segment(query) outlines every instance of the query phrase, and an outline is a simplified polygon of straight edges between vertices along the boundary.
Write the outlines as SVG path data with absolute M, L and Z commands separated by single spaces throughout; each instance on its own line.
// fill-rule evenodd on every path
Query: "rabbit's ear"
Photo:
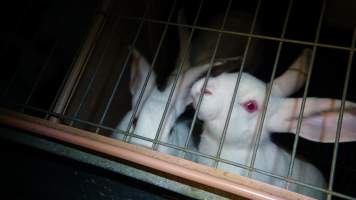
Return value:
M 136 104 L 140 93 L 141 89 L 145 83 L 146 78 L 148 75 L 151 67 L 147 60 L 135 49 L 133 49 L 132 58 L 131 68 L 130 87 L 130 91 L 133 96 L 133 103 Z M 155 74 L 152 70 L 152 72 L 148 80 L 147 85 L 145 89 L 145 92 L 142 98 L 143 102 L 146 99 L 152 90 L 156 85 L 155 80 Z
M 190 61 L 191 57 L 190 34 L 190 29 L 181 26 L 179 29 L 179 37 L 180 47 L 179 56 L 177 62 L 178 66 L 175 72 L 176 74 L 180 65 L 182 65 L 181 75 L 178 83 L 178 87 L 174 90 L 178 91 L 177 97 L 174 105 L 177 116 L 183 113 L 186 106 L 192 102 L 192 98 L 189 96 L 189 92 L 194 82 L 198 80 L 201 75 L 208 71 L 209 67 L 209 63 L 204 64 L 197 66 L 192 66 Z M 187 22 L 184 9 L 181 9 L 178 14 L 178 18 L 177 20 L 178 24 L 187 24 Z M 213 63 L 213 67 L 224 63 L 220 61 Z
M 292 94 L 298 90 L 303 86 L 305 82 L 308 69 L 310 64 L 311 50 L 306 48 L 303 52 L 294 62 L 288 69 L 287 71 L 273 81 L 273 92 L 278 95 L 283 96 L 288 96 Z
M 335 142 L 337 125 L 339 118 L 339 112 L 341 105 L 341 100 L 318 98 L 307 98 L 306 100 L 300 132 L 300 136 L 306 139 L 318 142 L 330 143 Z M 281 103 L 275 107 L 276 111 L 270 111 L 271 117 L 268 121 L 268 127 L 271 132 L 283 132 L 296 133 L 297 124 L 301 106 L 302 98 L 289 98 L 281 101 Z M 356 141 L 356 104 L 351 102 L 346 101 L 345 104 L 340 137 L 340 142 L 345 142 Z
M 190 66 L 190 46 L 189 42 L 190 34 L 190 29 L 180 26 L 178 28 L 179 37 L 180 49 L 177 62 L 178 66 L 177 65 L 177 69 L 181 63 L 182 65 L 182 71 L 185 72 Z M 187 24 L 187 22 L 184 9 L 181 9 L 178 14 L 177 23 L 180 24 Z M 184 57 L 184 61 L 183 59 Z
M 183 74 L 183 76 L 176 102 L 175 107 L 177 114 L 179 115 L 184 112 L 185 107 L 191 103 L 192 103 L 192 99 L 189 94 L 189 92 L 192 86 L 199 78 L 199 77 L 209 70 L 209 63 L 191 68 Z

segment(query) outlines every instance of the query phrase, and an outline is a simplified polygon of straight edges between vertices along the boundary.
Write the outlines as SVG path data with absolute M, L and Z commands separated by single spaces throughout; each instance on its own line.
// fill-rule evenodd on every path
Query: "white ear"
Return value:
M 181 78 L 179 79 L 178 86 L 175 91 L 179 91 L 175 102 L 175 106 L 176 114 L 179 115 L 184 112 L 185 107 L 193 101 L 189 95 L 190 89 L 195 81 L 203 74 L 208 70 L 209 66 L 209 62 L 198 66 L 191 66 L 190 59 L 191 50 L 189 41 L 190 33 L 188 28 L 183 27 L 179 27 L 179 37 L 180 47 L 179 56 L 177 60 L 178 65 L 176 71 L 180 65 L 182 65 Z M 187 21 L 185 15 L 184 9 L 181 9 L 178 14 L 178 18 L 177 20 L 178 24 L 187 24 Z M 213 63 L 213 67 L 224 63 L 220 61 Z M 183 61 L 184 55 L 185 57 Z
M 192 86 L 198 79 L 203 73 L 207 71 L 209 67 L 209 63 L 200 66 L 194 67 L 190 69 L 183 74 L 183 78 L 180 86 L 180 90 L 176 100 L 175 109 L 178 115 L 182 113 L 187 105 L 188 105 L 192 102 L 192 98 L 190 97 L 189 92 Z
M 135 49 L 133 49 L 132 58 L 131 70 L 130 85 L 130 91 L 133 96 L 133 102 L 132 100 L 133 105 L 136 105 L 139 96 L 141 91 L 141 88 L 144 86 L 146 78 L 148 75 L 151 68 L 150 64 L 148 64 L 147 60 Z M 148 97 L 152 90 L 156 85 L 155 80 L 155 74 L 152 70 L 152 72 L 150 76 L 146 85 L 147 85 L 141 101 L 145 101 L 147 97 Z
M 335 142 L 336 132 L 339 115 L 339 110 L 341 106 L 341 100 L 318 98 L 308 98 L 307 97 L 300 131 L 300 136 L 306 139 L 318 142 L 330 143 Z M 268 127 L 271 132 L 283 132 L 296 133 L 297 124 L 301 106 L 302 98 L 290 98 L 288 99 L 283 99 L 279 105 L 271 109 L 278 109 L 274 114 L 271 110 L 271 117 L 268 122 Z M 356 141 L 356 104 L 351 102 L 346 101 L 342 123 L 340 142 L 345 142 Z
M 287 71 L 273 81 L 273 88 L 272 88 L 274 93 L 281 96 L 288 96 L 292 94 L 302 87 L 303 86 L 306 79 L 307 72 L 310 64 L 311 49 L 305 49 L 303 52 L 294 62 L 288 69 Z
M 189 94 L 190 94 L 190 90 L 193 85 L 204 73 L 208 71 L 210 64 L 211 63 L 207 63 L 194 67 L 193 67 L 188 70 L 183 74 L 183 78 L 180 87 L 180 91 L 177 97 L 175 108 L 178 115 L 179 115 L 184 112 L 185 107 L 191 103 L 192 103 L 193 99 L 192 98 Z M 218 61 L 214 63 L 213 64 L 212 68 L 223 64 L 223 62 Z

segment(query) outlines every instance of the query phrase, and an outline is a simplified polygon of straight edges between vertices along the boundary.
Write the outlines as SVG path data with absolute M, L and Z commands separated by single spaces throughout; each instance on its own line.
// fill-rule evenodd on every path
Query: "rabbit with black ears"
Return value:
M 304 73 L 309 65 L 310 50 L 306 49 L 286 72 L 273 81 L 272 90 L 263 124 L 261 124 L 261 117 L 267 91 L 267 84 L 247 73 L 223 73 L 218 76 L 209 78 L 205 89 L 203 89 L 205 78 L 200 80 L 194 84 L 191 90 L 191 95 L 193 99 L 193 105 L 197 110 L 199 119 L 204 120 L 203 131 L 198 149 L 199 152 L 209 155 L 216 156 L 225 124 L 237 77 L 241 76 L 229 123 L 220 156 L 223 159 L 246 165 L 250 165 L 259 126 L 262 126 L 258 149 L 255 162 L 253 167 L 264 171 L 283 176 L 287 176 L 291 156 L 289 152 L 273 143 L 270 137 L 271 132 L 286 132 L 295 133 L 302 99 L 298 98 L 286 98 L 296 91 L 304 84 L 305 78 Z M 339 109 L 341 105 L 341 100 L 318 98 L 307 98 L 300 131 L 300 136 L 310 140 L 325 142 L 333 142 L 335 137 Z M 293 177 L 302 182 L 325 188 L 326 182 L 321 172 L 311 164 L 297 156 L 294 163 Z M 348 101 L 345 104 L 345 110 L 341 133 L 341 141 L 355 141 L 356 117 L 353 113 L 356 108 L 356 104 Z M 291 190 L 320 199 L 324 199 L 324 193 L 295 184 L 291 186 Z M 268 183 L 283 187 L 285 182 L 268 176 L 253 172 L 253 177 Z M 219 162 L 218 168 L 242 175 L 247 175 L 247 170 Z M 213 161 L 200 156 L 198 162 L 208 165 L 212 165 Z M 203 95 L 200 108 L 197 108 L 199 96 Z
M 148 139 L 155 139 L 156 135 L 159 134 L 158 140 L 166 142 L 182 147 L 184 147 L 189 131 L 189 120 L 177 121 L 178 117 L 185 111 L 186 107 L 191 101 L 189 94 L 190 89 L 195 81 L 196 81 L 210 68 L 210 59 L 212 55 L 212 49 L 207 47 L 216 46 L 216 35 L 208 31 L 200 31 L 190 45 L 190 34 L 186 28 L 180 27 L 178 30 L 179 35 L 180 49 L 177 60 L 176 68 L 163 90 L 159 89 L 156 82 L 156 75 L 153 70 L 146 83 L 146 75 L 151 71 L 152 66 L 138 50 L 134 49 L 132 54 L 131 71 L 130 91 L 132 95 L 132 109 L 126 114 L 117 127 L 117 129 L 130 132 Z M 220 45 L 228 45 L 233 47 L 219 52 L 219 57 L 212 67 L 223 65 L 227 63 L 223 58 L 224 56 L 229 57 L 236 55 L 228 64 L 233 63 L 240 58 L 240 54 L 244 48 L 242 38 L 236 37 L 233 39 L 229 38 L 225 39 L 223 38 Z M 176 83 L 174 91 L 164 119 L 162 119 L 166 105 L 175 81 L 175 76 L 179 71 L 179 66 L 182 66 L 179 78 Z M 131 136 L 130 142 L 142 145 L 148 147 L 152 147 L 152 142 Z M 186 20 L 184 14 L 184 10 L 181 10 L 178 15 L 178 24 L 185 24 Z M 177 152 L 170 148 L 170 150 L 160 144 L 158 150 L 171 154 L 176 155 Z M 236 22 L 240 25 L 248 22 L 244 22 L 246 15 L 236 14 Z M 218 23 L 220 16 L 213 17 L 209 25 Z M 123 135 L 113 134 L 115 138 L 122 139 Z M 139 103 L 141 88 L 145 88 Z M 134 117 L 133 115 L 137 104 L 139 104 Z M 190 143 L 190 149 L 194 149 L 194 144 Z M 161 123 L 162 129 L 158 132 Z M 133 119 L 130 124 L 131 118 Z

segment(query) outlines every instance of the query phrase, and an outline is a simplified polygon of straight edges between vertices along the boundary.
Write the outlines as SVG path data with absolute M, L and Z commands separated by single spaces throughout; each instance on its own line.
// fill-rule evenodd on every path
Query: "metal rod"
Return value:
M 345 108 L 345 103 L 348 89 L 350 76 L 351 72 L 353 58 L 354 52 L 350 51 L 349 56 L 348 62 L 343 91 L 339 116 L 337 124 L 336 136 L 335 141 L 333 152 L 333 156 L 330 174 L 330 178 L 328 188 L 331 192 L 333 188 L 333 186 L 335 173 L 337 157 L 338 155 L 338 150 L 342 124 L 343 116 Z M 356 27 L 355 25 L 352 41 L 352 47 L 355 47 L 356 33 Z M 331 200 L 331 196 L 332 195 L 328 194 L 328 200 Z
M 140 180 L 144 182 L 149 183 L 168 190 L 179 193 L 194 199 L 198 198 L 203 198 L 211 200 L 226 200 L 228 199 L 214 193 L 194 187 L 193 191 L 191 185 L 178 182 L 174 179 L 172 180 L 167 177 L 164 177 L 160 174 L 155 174 L 154 172 L 132 166 L 127 163 L 123 163 L 118 160 L 103 156 L 90 151 L 89 152 L 81 148 L 76 148 L 75 145 L 69 145 L 65 143 L 59 143 L 53 140 L 48 140 L 44 138 L 28 134 L 23 130 L 17 129 L 15 130 L 9 127 L 0 126 L 0 138 L 37 148 L 51 153 L 91 165 L 116 173 L 120 174 Z
M 93 18 L 91 28 L 87 32 L 85 38 L 82 42 L 79 53 L 73 61 L 70 68 L 68 69 L 69 75 L 64 78 L 58 97 L 54 98 L 53 105 L 50 109 L 58 113 L 64 113 L 66 110 L 78 86 L 80 80 L 87 66 L 89 59 L 93 53 L 97 43 L 98 38 L 103 30 L 104 26 L 107 22 L 107 14 L 113 8 L 112 4 L 112 0 L 105 0 L 101 3 L 100 7 Z M 50 120 L 56 122 L 58 119 L 52 117 Z
M 225 122 L 224 127 L 220 141 L 218 148 L 218 153 L 217 151 L 216 157 L 220 158 L 224 142 L 225 142 L 226 133 L 229 125 L 233 108 L 236 98 L 240 82 L 242 76 L 241 75 L 245 66 L 245 64 L 249 48 L 250 47 L 251 37 L 248 37 L 244 52 L 243 59 L 241 65 L 236 82 L 234 88 L 233 96 L 232 97 L 229 108 L 227 116 L 227 120 Z M 255 28 L 256 23 L 258 14 L 260 9 L 261 1 L 262 0 L 259 0 L 257 4 L 256 9 L 253 20 L 250 30 L 250 33 L 253 33 Z M 218 166 L 218 162 L 214 160 L 214 167 L 217 168 Z
M 54 116 L 61 119 L 76 121 L 76 122 L 96 127 L 110 131 L 116 131 L 113 128 L 84 120 L 61 114 L 34 107 L 29 105 L 25 105 L 11 102 L 8 103 L 15 106 L 26 107 L 26 109 L 35 111 Z M 249 169 L 249 166 L 233 162 L 234 161 L 227 160 L 204 154 L 191 150 L 171 144 L 164 142 L 159 142 L 159 144 L 178 150 L 185 151 L 189 153 L 207 158 L 213 160 L 217 159 L 221 162 L 245 169 Z M 274 174 L 270 172 L 254 168 L 253 170 L 258 173 L 276 178 L 281 180 L 288 181 L 292 183 L 297 184 L 309 188 L 324 192 L 327 192 L 327 190 L 305 183 L 299 181 L 295 179 L 287 179 L 286 177 Z M 332 191 L 329 191 L 330 194 L 347 199 L 354 199 L 352 197 Z M 148 141 L 153 142 L 153 140 L 139 135 L 132 134 L 131 136 L 144 140 Z M 128 134 L 126 133 L 119 133 L 122 134 Z
M 150 70 L 147 75 L 144 83 L 143 86 L 140 91 L 140 95 L 139 95 L 137 104 L 136 104 L 129 122 L 126 132 L 129 132 L 129 133 L 129 137 L 127 139 L 127 135 L 125 135 L 123 141 L 127 141 L 127 143 L 130 139 L 131 132 L 130 132 L 129 131 L 137 112 L 147 85 L 149 79 L 153 71 L 153 69 L 162 45 L 166 35 L 168 29 L 168 25 L 165 25 L 161 38 L 159 42 L 158 47 L 156 51 L 155 55 L 152 62 Z M 167 21 L 171 21 L 172 16 L 176 6 L 176 0 L 174 0 L 174 2 L 173 4 Z
M 296 154 L 300 131 L 303 118 L 303 115 L 305 107 L 306 100 L 309 88 L 312 72 L 314 66 L 314 62 L 316 53 L 317 46 L 313 46 L 312 54 L 311 59 L 309 65 L 309 69 L 308 69 L 306 81 L 301 104 L 301 108 L 299 114 L 297 123 L 296 132 L 294 140 L 292 153 L 291 156 L 291 161 L 289 166 L 288 175 L 287 177 L 292 177 L 293 170 Z M 326 1 L 324 0 L 323 2 L 321 11 L 317 28 L 317 30 L 314 42 L 317 43 L 319 40 L 325 9 L 326 5 Z M 289 187 L 288 181 L 286 185 L 286 186 L 287 190 Z
M 103 62 L 104 56 L 107 53 L 108 49 L 109 46 L 113 44 L 112 43 L 113 38 L 108 37 L 108 38 L 105 42 L 104 46 L 104 50 L 100 55 L 99 60 L 89 81 L 88 85 L 87 85 L 84 93 L 80 99 L 80 102 L 78 108 L 76 109 L 74 114 L 73 117 L 77 117 L 83 106 L 85 101 L 87 98 L 89 94 L 90 89 L 91 89 L 97 74 L 102 62 Z M 116 20 L 114 24 L 112 30 L 111 28 L 110 32 L 113 33 L 117 27 L 119 23 L 119 20 Z M 73 125 L 73 121 L 72 121 L 68 124 L 71 126 Z
M 278 179 L 284 180 L 284 178 L 285 177 L 273 174 L 272 174 L 269 172 L 264 171 L 257 169 L 256 168 L 256 172 L 259 173 L 273 177 L 274 177 Z M 300 182 L 297 180 L 291 180 L 291 182 L 310 188 L 321 191 L 325 191 L 325 189 L 323 189 Z M 331 192 L 332 195 L 340 197 L 347 199 L 355 199 L 351 197 L 346 195 L 335 192 Z M 41 109 L 33 108 L 37 110 L 42 110 L 43 112 L 43 109 Z M 29 108 L 32 106 L 26 106 Z M 246 168 L 248 168 L 247 165 Z M 45 110 L 44 112 L 46 112 Z M 103 137 L 102 135 L 101 137 Z M 228 160 L 227 162 L 229 162 Z
M 31 89 L 30 93 L 26 99 L 24 103 L 24 105 L 28 105 L 33 95 L 37 88 L 40 81 L 41 80 L 44 73 L 49 65 L 50 62 L 57 46 L 59 41 L 58 37 L 51 49 L 49 54 L 43 66 L 42 66 L 40 71 Z
M 258 125 L 257 133 L 255 143 L 253 148 L 252 159 L 251 157 L 250 167 L 254 168 L 254 165 L 256 158 L 259 144 L 265 119 L 268 106 L 272 90 L 273 82 L 277 68 L 279 61 L 281 51 L 283 42 L 279 41 L 277 52 L 270 80 L 270 83 L 267 88 L 267 93 L 264 105 L 261 116 L 260 121 Z M 285 20 L 283 26 L 282 32 L 281 34 L 281 38 L 284 38 L 288 24 L 291 10 L 293 4 L 293 0 L 290 0 L 287 11 Z M 248 175 L 250 178 L 252 175 L 251 170 L 249 170 Z
M 19 107 L 25 107 L 26 109 L 42 113 L 48 115 L 54 116 L 54 117 L 67 120 L 74 121 L 85 124 L 90 125 L 95 127 L 100 125 L 95 123 L 84 120 L 78 119 L 80 118 L 75 118 L 71 116 L 64 115 L 59 113 L 56 113 L 52 111 L 50 111 L 32 106 L 28 105 L 21 104 L 17 103 L 9 102 L 2 102 L 1 101 L 2 105 L 10 106 L 8 105 Z M 104 128 L 108 130 L 115 130 L 115 129 L 108 127 L 101 126 Z
M 137 42 L 139 36 L 141 32 L 144 23 L 143 19 L 140 23 L 135 35 L 134 39 L 131 45 L 132 48 L 129 48 L 129 50 L 128 55 L 127 55 L 122 69 L 114 85 L 114 87 L 108 101 L 106 105 L 103 113 L 100 119 L 99 124 L 103 124 L 104 121 L 106 117 L 112 102 L 121 82 L 121 80 L 126 69 L 134 48 Z M 144 12 L 143 16 L 146 16 L 148 9 L 148 7 L 147 7 L 145 12 Z M 97 133 L 101 130 L 98 128 L 94 131 Z
M 26 118 L 26 116 L 13 116 L 0 116 L 1 123 L 42 136 L 69 144 L 98 152 L 102 155 L 106 155 L 128 161 L 137 165 L 142 166 L 146 169 L 148 168 L 157 170 L 169 175 L 180 177 L 179 179 L 208 186 L 208 188 L 215 188 L 219 191 L 223 191 L 242 197 L 254 199 L 303 199 L 308 197 L 281 189 L 276 191 L 274 187 L 267 184 L 249 180 L 247 178 L 235 176 L 231 174 L 222 174 L 218 171 L 209 171 L 208 168 L 185 160 L 169 156 L 165 156 L 166 158 L 160 158 L 162 154 L 142 148 L 137 148 L 132 145 L 110 139 L 100 135 L 68 127 L 44 123 L 42 120 L 34 120 Z
M 119 77 L 119 78 L 116 83 L 118 84 L 116 86 L 118 87 L 121 80 L 123 74 L 127 67 L 127 65 L 129 61 L 133 51 L 134 46 L 136 45 L 137 41 L 142 29 L 143 25 L 145 21 L 143 20 L 141 20 L 137 31 L 136 32 L 134 39 L 134 40 L 131 45 L 132 47 L 133 48 L 129 48 L 129 51 L 127 56 L 125 60 L 124 66 Z M 149 5 L 148 4 L 143 15 L 143 18 L 141 19 L 145 19 L 145 17 L 147 14 L 149 9 Z M 123 140 L 124 141 L 126 140 L 127 134 L 125 134 Z M 127 128 L 129 130 L 132 124 L 132 122 L 130 126 L 130 123 Z M 134 112 L 131 117 L 132 120 L 134 117 Z M 142 97 L 137 101 L 140 102 Z M 114 88 L 115 92 L 116 92 L 117 88 Z M 128 133 L 127 129 L 125 132 L 126 133 Z M 149 76 L 148 74 L 147 76 Z M 104 115 L 103 117 L 105 117 Z M 115 131 L 117 131 L 116 129 Z M 147 80 L 147 77 L 146 78 Z
M 68 78 L 71 74 L 71 70 L 69 69 L 68 69 L 60 85 L 52 102 L 49 108 L 49 111 L 51 111 L 55 112 L 55 111 L 54 110 L 56 103 L 60 97 L 65 86 L 66 80 L 68 80 Z M 50 115 L 48 114 L 46 114 L 44 118 L 44 119 L 48 119 L 52 121 L 52 122 L 56 122 L 55 118 L 50 118 Z M 57 113 L 59 113 L 60 112 L 56 112 Z
M 240 32 L 225 30 L 221 30 L 213 28 L 200 26 L 194 26 L 185 24 L 181 24 L 174 22 L 166 22 L 161 20 L 151 19 L 144 19 L 144 21 L 161 24 L 165 24 L 183 27 L 188 28 L 194 28 L 197 30 L 202 30 L 215 32 L 220 33 L 224 33 L 233 35 L 237 35 L 241 36 L 250 37 L 257 39 L 262 39 L 280 42 L 298 44 L 310 46 L 314 46 L 328 48 L 343 50 L 350 51 L 356 51 L 356 50 L 355 46 L 354 48 L 336 45 L 320 43 L 311 42 L 298 40 L 282 38 L 278 38 L 276 37 L 263 35 Z M 134 20 L 141 20 L 141 18 L 135 17 L 122 17 L 122 18 Z
M 221 38 L 223 33 L 221 32 L 219 32 L 212 56 L 209 63 L 209 67 L 201 90 L 204 91 L 207 85 L 208 79 L 210 76 L 211 70 L 217 53 L 218 47 L 220 43 Z M 185 143 L 185 147 L 186 146 L 188 145 L 188 141 L 191 136 L 195 126 L 197 118 L 200 108 L 203 97 L 203 93 L 202 92 L 199 96 L 199 97 L 196 108 L 190 128 L 188 135 L 188 137 Z M 231 7 L 232 1 L 233 0 L 229 0 L 228 3 L 227 7 L 225 11 L 224 16 L 222 23 L 220 27 L 220 30 L 223 30 L 225 26 L 226 21 Z
M 189 52 L 191 40 L 192 40 L 194 32 L 194 29 L 192 29 L 189 36 L 188 40 L 188 44 L 185 49 L 183 54 L 181 62 L 179 66 L 178 71 L 176 75 L 166 104 L 165 107 L 162 117 L 160 121 L 158 130 L 157 130 L 152 148 L 153 150 L 157 150 L 158 147 L 157 142 L 161 136 L 161 130 L 167 114 L 168 110 L 170 106 L 171 102 L 179 77 L 181 74 L 185 60 L 186 60 L 187 54 L 191 53 Z M 201 10 L 203 3 L 204 0 L 201 0 L 199 4 L 199 7 L 195 18 L 193 24 L 194 25 L 197 23 Z M 188 135 L 186 142 L 189 141 L 190 136 Z M 189 56 L 188 54 L 188 58 L 189 58 Z M 179 47 L 182 48 L 184 47 Z
M 316 48 L 313 48 L 308 71 L 306 80 L 304 94 L 303 92 L 303 97 L 301 105 L 301 109 L 299 112 L 297 124 L 295 137 L 294 139 L 291 157 L 291 160 L 289 166 L 288 173 L 287 177 L 292 177 L 292 175 L 296 154 L 299 138 L 302 120 L 302 118 L 304 111 L 306 101 L 306 97 L 308 93 L 309 83 L 310 85 L 311 76 L 313 67 L 314 59 L 315 61 Z M 289 186 L 287 183 L 286 188 L 290 187 Z
M 131 133 L 129 137 L 134 137 L 153 142 L 156 148 L 158 144 L 163 145 L 187 152 L 203 156 L 214 160 L 217 168 L 218 161 L 234 165 L 252 171 L 254 171 L 285 180 L 289 182 L 313 188 L 320 191 L 328 192 L 328 198 L 330 199 L 332 195 L 351 199 L 353 198 L 332 191 L 337 154 L 338 149 L 338 145 L 342 123 L 342 119 L 344 111 L 344 105 L 347 93 L 350 72 L 352 64 L 353 54 L 355 50 L 355 29 L 351 47 L 344 47 L 333 45 L 319 44 L 318 40 L 320 32 L 322 19 L 325 7 L 325 0 L 319 21 L 315 42 L 308 42 L 284 39 L 285 29 L 287 25 L 288 17 L 286 19 L 281 38 L 276 38 L 252 34 L 253 30 L 248 34 L 228 31 L 209 28 L 188 25 L 168 22 L 161 24 L 170 25 L 175 25 L 197 29 L 211 31 L 215 31 L 219 33 L 219 37 L 216 44 L 213 57 L 210 62 L 210 67 L 207 76 L 208 78 L 210 75 L 210 71 L 217 49 L 220 39 L 222 33 L 226 33 L 230 34 L 248 36 L 248 40 L 244 54 L 243 62 L 240 70 L 240 74 L 245 63 L 247 51 L 251 38 L 264 39 L 281 42 L 278 48 L 271 79 L 273 81 L 283 42 L 293 43 L 307 45 L 313 45 L 313 52 L 308 73 L 301 109 L 297 126 L 297 133 L 294 141 L 292 157 L 287 178 L 269 173 L 262 170 L 256 169 L 252 166 L 247 166 L 243 165 L 219 158 L 221 151 L 224 139 L 221 139 L 217 156 L 204 155 L 198 152 L 187 149 L 187 147 L 195 122 L 197 113 L 198 113 L 202 96 L 199 98 L 198 105 L 198 109 L 194 116 L 194 122 L 191 128 L 184 148 L 175 146 L 158 140 L 161 126 L 162 122 L 163 124 L 164 117 L 161 120 L 159 129 L 154 140 Z M 307 94 L 317 47 L 323 47 L 350 51 L 345 81 L 344 86 L 341 106 L 337 129 L 337 135 L 333 153 L 332 168 L 330 174 L 330 180 L 328 190 L 321 189 L 317 187 L 296 181 L 292 180 L 293 165 L 295 157 L 299 134 L 302 121 L 301 118 L 304 111 L 305 101 Z M 123 71 L 121 71 L 118 81 L 116 82 L 114 91 L 111 96 L 99 124 L 88 122 L 76 118 L 76 116 L 67 118 L 79 122 L 89 124 L 98 128 L 95 130 L 104 129 L 114 131 L 118 131 L 116 130 L 102 125 L 106 115 L 107 110 L 110 106 L 113 96 L 120 82 Z M 233 104 L 237 92 L 240 79 L 240 75 L 239 74 L 235 87 L 233 100 L 231 101 L 230 108 L 228 115 L 228 119 L 225 124 L 222 138 L 225 137 L 228 126 Z M 270 84 L 267 101 L 265 104 L 264 111 L 266 111 L 269 97 L 271 92 L 271 86 Z M 141 22 L 142 24 L 146 21 L 153 22 L 159 22 L 159 20 L 152 20 L 143 18 Z M 155 61 L 163 39 L 161 38 L 160 44 L 156 53 L 154 60 Z M 125 62 L 124 69 L 125 70 L 131 51 L 131 49 Z M 164 115 L 165 117 L 170 101 L 166 105 Z M 263 115 L 259 130 L 262 129 L 264 117 Z M 169 100 L 172 96 L 176 82 L 170 94 Z M 30 107 L 27 100 L 23 107 Z M 182 66 L 181 64 L 176 80 L 179 78 L 179 74 Z M 54 113 L 48 112 L 46 111 L 47 115 L 55 115 Z M 290 8 L 292 4 L 291 1 L 287 16 L 289 16 Z M 225 22 L 228 11 L 227 12 L 224 19 L 223 26 Z M 256 150 L 255 154 L 257 154 L 258 142 L 257 142 Z M 141 91 L 141 97 L 144 92 L 144 88 Z M 136 41 L 138 35 L 138 31 L 134 41 Z M 55 114 L 58 116 L 63 116 L 65 115 Z M 206 87 L 207 80 L 206 79 L 205 86 Z M 184 63 L 185 52 L 183 59 Z M 140 104 L 140 99 L 137 106 Z M 146 83 L 148 79 L 146 76 Z

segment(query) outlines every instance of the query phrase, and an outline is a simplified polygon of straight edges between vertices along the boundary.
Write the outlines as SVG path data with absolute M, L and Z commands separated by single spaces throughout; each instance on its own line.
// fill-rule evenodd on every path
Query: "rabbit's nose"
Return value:
M 211 95 L 214 93 L 210 92 L 212 91 L 206 88 L 205 90 L 202 90 L 202 93 L 205 95 Z
M 202 94 L 207 95 L 212 95 L 212 91 L 208 89 L 208 88 L 210 84 L 209 81 L 205 89 L 203 91 L 204 80 L 205 79 L 201 80 L 200 80 L 194 84 L 191 90 L 191 96 L 192 94 L 193 98 L 197 98 L 198 97 Z

